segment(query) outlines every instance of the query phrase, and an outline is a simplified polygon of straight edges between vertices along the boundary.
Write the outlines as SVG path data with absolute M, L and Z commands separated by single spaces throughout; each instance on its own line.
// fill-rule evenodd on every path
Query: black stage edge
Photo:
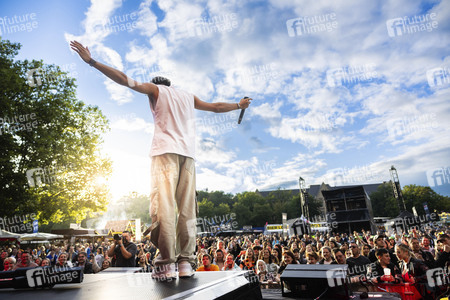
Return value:
M 253 299 L 257 300 L 262 299 L 259 283 L 255 275 L 245 271 L 236 271 L 196 272 L 192 278 L 180 278 L 164 281 L 158 281 L 151 278 L 151 273 L 133 273 L 137 270 L 133 268 L 110 268 L 97 274 L 85 274 L 83 282 L 78 284 L 58 284 L 52 288 L 0 289 L 0 299 L 18 300 L 41 299 L 51 300 L 62 299 L 66 300 L 77 299 L 180 299 L 227 299 L 240 300 Z

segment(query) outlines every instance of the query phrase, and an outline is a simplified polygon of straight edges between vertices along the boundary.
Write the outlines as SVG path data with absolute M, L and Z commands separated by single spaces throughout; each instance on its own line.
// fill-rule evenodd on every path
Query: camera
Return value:
M 122 236 L 118 234 L 114 234 L 113 239 L 118 241 L 119 240 L 123 239 L 122 238 Z

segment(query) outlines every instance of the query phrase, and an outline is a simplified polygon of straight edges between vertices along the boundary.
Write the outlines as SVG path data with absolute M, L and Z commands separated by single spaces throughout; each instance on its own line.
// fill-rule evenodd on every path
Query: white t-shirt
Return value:
M 150 105 L 154 120 L 155 127 L 150 156 L 155 156 L 167 153 L 174 153 L 195 159 L 195 123 L 194 100 L 194 96 L 187 92 L 162 85 L 157 85 L 159 91 L 159 95 L 156 102 L 156 106 Z

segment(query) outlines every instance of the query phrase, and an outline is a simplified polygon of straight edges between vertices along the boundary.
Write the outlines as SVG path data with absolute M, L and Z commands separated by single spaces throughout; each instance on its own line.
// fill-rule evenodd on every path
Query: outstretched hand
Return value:
M 78 53 L 81 58 L 88 64 L 91 59 L 91 54 L 87 46 L 85 47 L 80 43 L 76 41 L 71 41 L 70 43 L 71 49 Z
M 242 98 L 239 103 L 239 107 L 243 109 L 249 108 L 248 107 L 253 99 L 251 98 L 245 97 L 247 98 Z

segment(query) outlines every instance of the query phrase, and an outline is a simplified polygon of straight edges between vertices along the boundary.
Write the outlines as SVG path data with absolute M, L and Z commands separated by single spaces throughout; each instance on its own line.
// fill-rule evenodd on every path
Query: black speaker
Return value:
M 14 288 L 18 289 L 23 288 L 39 288 L 52 287 L 57 284 L 82 283 L 84 275 L 81 267 L 71 267 L 73 268 L 65 267 L 54 267 L 46 266 L 48 267 L 24 268 L 20 268 L 14 271 L 6 271 L 0 272 L 0 288 Z
M 316 299 L 349 299 L 350 297 L 349 281 L 347 276 L 348 272 L 348 265 L 326 265 L 314 264 L 316 265 L 300 264 L 289 264 L 283 272 L 281 276 L 281 282 L 282 296 Z

